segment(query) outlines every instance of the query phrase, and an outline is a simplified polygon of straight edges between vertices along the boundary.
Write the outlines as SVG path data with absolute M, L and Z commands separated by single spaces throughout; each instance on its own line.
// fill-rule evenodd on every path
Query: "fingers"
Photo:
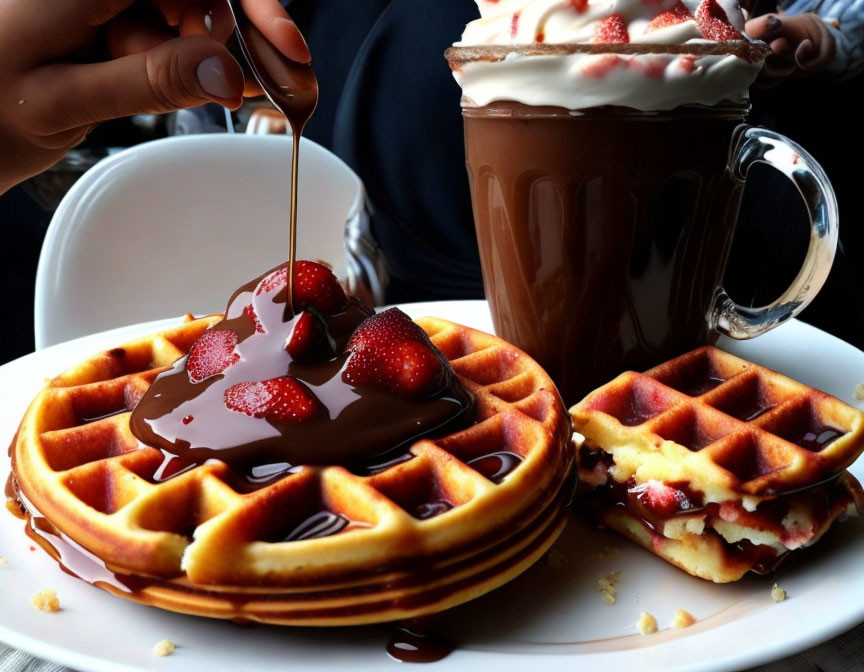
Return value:
M 16 120 L 20 126 L 40 135 L 47 136 L 111 119 L 141 113 L 161 113 L 211 102 L 217 102 L 233 109 L 240 106 L 244 82 L 241 68 L 225 49 L 210 38 L 192 36 L 173 39 L 147 51 L 102 63 L 82 65 L 72 64 L 54 64 L 41 67 L 26 78 L 20 94 L 22 99 L 30 101 L 26 117 Z
M 775 15 L 769 14 L 748 20 L 745 24 L 745 32 L 750 36 L 756 39 L 760 39 L 769 43 L 774 39 L 782 35 L 782 20 Z
M 86 8 L 88 21 L 91 26 L 98 26 L 104 24 L 131 6 L 134 0 L 88 0 L 83 4 Z
M 803 70 L 816 70 L 826 66 L 833 59 L 836 47 L 834 38 L 822 20 L 813 13 L 777 16 L 770 14 L 748 21 L 745 25 L 745 31 L 752 37 L 763 40 L 769 43 L 775 55 L 787 57 L 789 61 Z
M 305 40 L 294 22 L 290 18 L 277 0 L 233 0 L 242 2 L 242 7 L 249 18 L 268 40 L 288 58 L 300 63 L 309 63 L 311 59 L 311 54 Z
M 155 47 L 171 39 L 172 35 L 165 30 L 164 23 L 159 15 L 153 12 L 137 11 L 127 11 L 105 25 L 104 32 L 106 45 L 111 58 L 117 58 L 146 51 Z

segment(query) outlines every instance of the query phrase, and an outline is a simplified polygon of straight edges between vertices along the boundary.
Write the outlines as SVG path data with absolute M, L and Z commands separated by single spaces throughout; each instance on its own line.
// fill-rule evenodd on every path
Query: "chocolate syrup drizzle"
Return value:
M 288 292 L 285 286 L 258 293 L 256 289 L 268 273 L 238 289 L 230 300 L 224 320 L 211 327 L 215 330 L 230 330 L 237 333 L 239 361 L 220 374 L 194 384 L 186 371 L 187 357 L 181 358 L 167 371 L 158 376 L 131 415 L 130 430 L 141 442 L 161 449 L 166 457 L 154 480 L 165 480 L 214 458 L 228 464 L 248 489 L 263 487 L 302 465 L 342 465 L 362 474 L 367 464 L 370 473 L 383 463 L 403 460 L 409 444 L 421 437 L 449 429 L 468 421 L 473 400 L 457 381 L 449 366 L 445 366 L 445 385 L 430 398 L 414 399 L 371 388 L 356 388 L 343 382 L 342 374 L 349 356 L 344 350 L 355 328 L 372 313 L 355 300 L 349 300 L 344 310 L 326 319 L 334 354 L 319 361 L 294 361 L 283 347 L 299 318 L 283 321 Z M 309 420 L 303 423 L 253 417 L 226 408 L 224 394 L 230 386 L 243 382 L 265 380 L 287 375 L 301 381 L 320 403 L 317 413 Z M 247 309 L 251 306 L 264 331 L 258 331 Z
M 285 306 L 285 320 L 291 319 L 295 313 L 293 285 L 296 248 L 299 156 L 300 138 L 305 127 L 317 107 L 319 88 L 311 63 L 299 63 L 284 56 L 259 30 L 243 11 L 242 2 L 229 2 L 229 7 L 233 13 L 240 38 L 239 43 L 245 59 L 270 102 L 286 117 L 294 137 L 292 156 L 289 257 L 288 266 L 288 299 Z

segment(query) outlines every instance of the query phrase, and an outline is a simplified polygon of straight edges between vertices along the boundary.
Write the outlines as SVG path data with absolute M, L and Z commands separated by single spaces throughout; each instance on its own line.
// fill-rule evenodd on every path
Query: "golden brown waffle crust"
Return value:
M 14 475 L 25 500 L 63 533 L 98 557 L 117 574 L 153 577 L 157 580 L 147 589 L 129 597 L 180 611 L 271 622 L 325 625 L 370 622 L 437 611 L 494 588 L 527 568 L 555 539 L 566 521 L 560 492 L 574 462 L 569 417 L 551 380 L 526 354 L 492 336 L 434 317 L 417 321 L 447 357 L 462 384 L 476 399 L 476 424 L 440 439 L 419 441 L 409 448 L 413 458 L 372 476 L 357 476 L 341 467 L 310 467 L 253 493 L 239 494 L 226 483 L 228 467 L 222 463 L 206 464 L 158 484 L 151 476 L 164 458 L 159 450 L 139 444 L 129 429 L 129 413 L 155 377 L 186 353 L 202 332 L 222 317 L 188 318 L 183 325 L 93 356 L 52 380 L 30 405 L 11 451 Z M 276 511 L 306 497 L 317 497 L 325 507 L 369 526 L 318 539 L 273 543 L 262 539 Z M 398 491 L 408 484 L 436 488 L 458 505 L 435 518 L 419 521 L 398 505 Z M 465 463 L 490 448 L 518 453 L 523 461 L 499 484 L 492 483 Z M 429 581 L 410 581 L 404 607 L 390 594 L 388 606 L 373 599 L 387 587 L 418 573 L 418 568 L 429 569 Z M 243 607 L 219 597 L 226 592 L 244 594 Z M 264 609 L 251 598 L 264 592 L 275 595 Z M 460 574 L 448 568 L 461 561 L 465 565 Z M 510 546 L 500 543 L 510 538 L 523 540 Z
M 600 513 L 600 522 L 677 567 L 694 576 L 717 583 L 733 582 L 742 578 L 744 574 L 755 569 L 754 562 L 745 555 L 734 553 L 721 535 L 709 528 L 699 534 L 680 534 L 673 538 L 665 536 L 619 506 L 610 506 Z M 833 523 L 846 517 L 858 515 L 864 505 L 864 492 L 857 480 L 848 471 L 839 476 L 837 496 L 824 517 L 812 531 L 812 538 L 801 548 L 813 545 L 826 533 Z M 791 550 L 780 550 L 781 556 Z
M 751 511 L 762 501 L 818 483 L 844 471 L 864 451 L 864 413 L 827 394 L 713 347 L 704 347 L 643 373 L 627 372 L 592 393 L 570 410 L 575 430 L 587 438 L 587 445 L 596 446 L 613 456 L 615 465 L 609 474 L 616 482 L 642 484 L 652 480 L 668 483 L 682 483 L 703 494 L 705 502 L 741 501 Z M 820 450 L 811 450 L 783 435 L 799 425 L 830 426 L 846 432 Z M 703 371 L 724 381 L 703 394 L 691 396 L 674 387 L 694 371 Z M 765 400 L 772 407 L 752 421 L 744 421 L 727 412 L 749 396 Z M 696 442 L 696 449 L 683 445 L 687 438 Z M 634 424 L 627 422 L 634 413 L 640 421 Z

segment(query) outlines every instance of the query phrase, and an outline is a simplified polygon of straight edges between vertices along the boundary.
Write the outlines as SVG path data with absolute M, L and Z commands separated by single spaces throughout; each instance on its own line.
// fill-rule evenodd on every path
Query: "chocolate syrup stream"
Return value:
M 248 18 L 242 8 L 242 3 L 229 0 L 228 5 L 234 16 L 238 43 L 253 75 L 269 100 L 286 118 L 293 132 L 291 187 L 288 293 L 284 320 L 289 320 L 295 315 L 294 302 L 294 269 L 296 258 L 296 245 L 299 155 L 300 139 L 305 126 L 317 107 L 319 91 L 317 81 L 311 63 L 303 64 L 288 59 L 260 32 Z

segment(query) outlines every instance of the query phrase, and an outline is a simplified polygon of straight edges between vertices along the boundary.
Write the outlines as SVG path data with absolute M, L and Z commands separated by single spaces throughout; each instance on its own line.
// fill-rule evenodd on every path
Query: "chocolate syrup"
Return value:
M 521 463 L 522 457 L 515 453 L 507 451 L 501 451 L 480 456 L 468 461 L 467 464 L 493 482 L 497 484 L 501 482 L 507 474 L 508 474 Z
M 453 504 L 446 500 L 437 500 L 430 502 L 425 502 L 417 506 L 413 513 L 415 517 L 421 520 L 429 519 L 446 512 L 453 508 Z
M 441 660 L 454 651 L 454 644 L 442 636 L 429 633 L 420 633 L 414 632 L 405 627 L 395 627 L 386 646 L 387 654 L 399 662 L 414 663 L 429 663 Z
M 321 511 L 309 517 L 291 531 L 284 539 L 284 541 L 304 540 L 324 537 L 339 533 L 349 526 L 350 521 L 344 516 L 327 511 Z
M 241 2 L 229 2 L 241 38 L 239 42 L 245 58 L 268 99 L 286 118 L 293 132 L 290 221 L 289 266 L 288 280 L 289 284 L 288 299 L 286 303 L 286 320 L 294 315 L 294 294 L 293 290 L 294 266 L 296 259 L 296 247 L 299 151 L 302 132 L 317 107 L 319 88 L 311 63 L 302 64 L 287 58 L 265 37 L 245 14 Z
M 820 451 L 833 442 L 845 434 L 847 432 L 835 428 L 823 425 L 819 425 L 811 428 L 794 441 L 795 443 L 811 451 L 816 452 Z
M 496 102 L 482 108 L 464 108 L 466 151 L 484 283 L 497 334 L 525 350 L 551 374 L 568 405 L 624 370 L 641 371 L 715 339 L 705 319 L 722 278 L 730 248 L 743 185 L 731 175 L 727 161 L 744 117 L 745 107 L 683 108 L 667 112 L 643 113 L 622 108 L 595 108 L 575 114 L 561 108 L 533 107 L 511 102 Z
M 355 388 L 343 382 L 343 371 L 350 355 L 344 350 L 355 329 L 371 313 L 358 302 L 350 299 L 343 311 L 325 319 L 333 352 L 319 361 L 295 361 L 283 348 L 299 317 L 284 322 L 287 287 L 259 284 L 277 269 L 237 289 L 229 303 L 225 319 L 211 328 L 236 332 L 238 362 L 217 375 L 193 384 L 186 370 L 188 356 L 177 361 L 171 369 L 159 375 L 133 411 L 129 427 L 141 442 L 161 449 L 166 459 L 153 478 L 164 481 L 212 458 L 227 463 L 243 482 L 240 489 L 262 487 L 287 474 L 292 468 L 304 465 L 341 465 L 361 470 L 364 463 L 380 464 L 404 459 L 407 445 L 431 433 L 442 432 L 468 421 L 472 400 L 447 367 L 444 386 L 430 398 L 414 399 L 371 388 Z M 239 383 L 265 380 L 287 375 L 302 383 L 316 400 L 319 408 L 310 420 L 302 422 L 253 417 L 227 408 L 224 398 L 227 388 Z M 249 316 L 250 307 L 262 328 Z

